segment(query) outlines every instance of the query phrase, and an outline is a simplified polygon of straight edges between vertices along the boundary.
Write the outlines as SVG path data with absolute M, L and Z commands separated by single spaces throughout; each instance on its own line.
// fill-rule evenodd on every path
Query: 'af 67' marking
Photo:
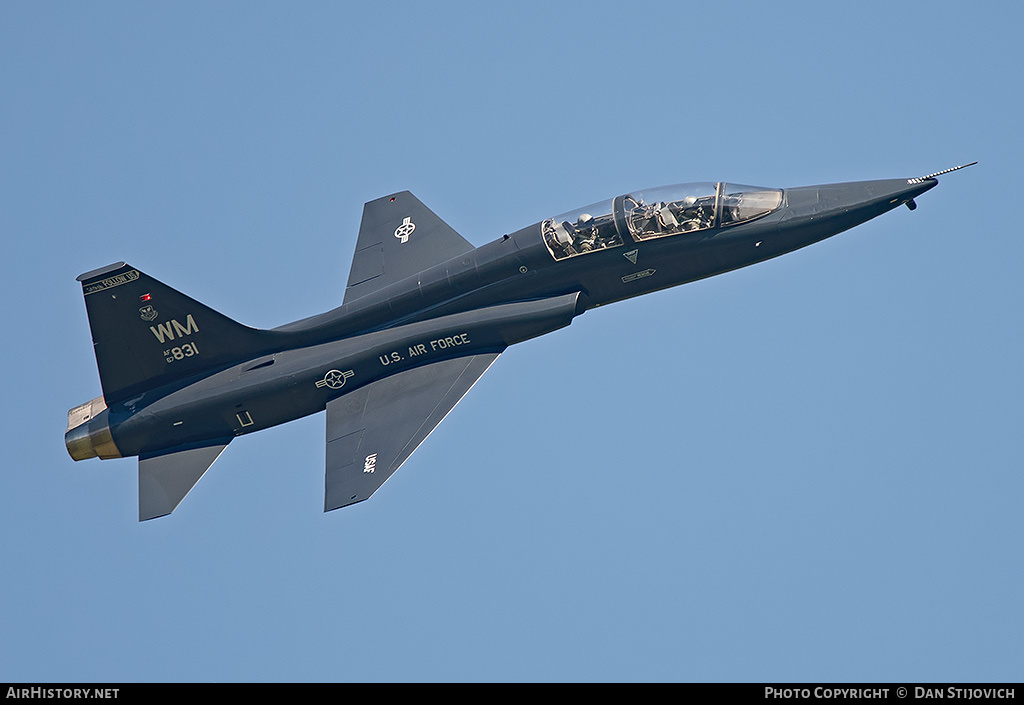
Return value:
M 193 342 L 181 346 L 172 348 L 164 351 L 165 360 L 168 364 L 178 360 L 182 360 L 199 354 L 197 343 Z

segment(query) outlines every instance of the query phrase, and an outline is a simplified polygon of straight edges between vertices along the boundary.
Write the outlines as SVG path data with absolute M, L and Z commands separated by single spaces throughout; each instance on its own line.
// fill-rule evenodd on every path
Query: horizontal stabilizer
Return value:
M 154 453 L 142 453 L 139 460 L 139 520 L 143 521 L 170 514 L 211 466 L 232 439 L 228 438 L 214 441 L 202 446 L 191 445 Z
M 474 249 L 474 247 L 413 195 L 405 191 L 368 202 L 365 206 L 344 299 L 346 303 Z
M 453 359 L 406 371 L 363 387 L 327 403 L 325 512 L 367 499 L 392 475 L 453 408 L 498 357 L 500 352 Z

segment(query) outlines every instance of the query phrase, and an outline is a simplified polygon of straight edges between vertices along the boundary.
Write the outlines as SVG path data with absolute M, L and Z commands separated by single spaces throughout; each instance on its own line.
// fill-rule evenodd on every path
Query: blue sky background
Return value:
M 931 2 L 641 3 L 0 2 L 0 218 L 6 303 L 1 309 L 5 449 L 0 484 L 0 681 L 670 680 L 675 681 L 1022 681 L 1022 453 L 1021 88 L 1020 4 Z M 78 274 L 122 259 L 246 324 L 271 328 L 340 303 L 364 201 L 407 188 L 477 246 L 543 218 L 638 188 L 717 179 L 776 187 L 919 175 L 975 160 L 918 201 L 829 241 L 751 268 L 589 312 L 563 331 L 511 348 L 397 474 L 369 502 L 323 514 L 324 419 L 322 414 L 235 440 L 171 517 L 138 524 L 135 460 L 71 462 L 63 445 L 66 411 L 100 393 Z

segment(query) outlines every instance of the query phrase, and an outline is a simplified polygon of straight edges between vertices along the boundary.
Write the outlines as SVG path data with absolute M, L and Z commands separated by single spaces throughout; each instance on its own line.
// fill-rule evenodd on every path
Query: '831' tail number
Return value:
M 165 362 L 170 363 L 192 357 L 200 354 L 196 342 L 191 342 L 165 350 L 164 351 Z

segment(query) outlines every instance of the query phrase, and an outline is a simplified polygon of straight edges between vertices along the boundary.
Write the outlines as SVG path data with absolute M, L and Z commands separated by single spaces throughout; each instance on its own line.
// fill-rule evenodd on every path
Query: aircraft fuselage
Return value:
M 633 193 L 539 222 L 472 250 L 407 192 L 368 203 L 344 305 L 322 314 L 266 331 L 245 328 L 122 263 L 81 275 L 105 396 L 72 411 L 65 442 L 73 459 L 140 456 L 140 484 L 147 460 L 154 468 L 160 501 L 140 492 L 140 519 L 170 512 L 191 486 L 176 489 L 167 468 L 174 457 L 197 464 L 199 477 L 231 438 L 328 409 L 328 496 L 332 495 L 331 448 L 343 455 L 333 462 L 338 472 L 375 473 L 379 455 L 362 436 L 373 425 L 371 396 L 344 411 L 345 422 L 365 414 L 363 421 L 331 423 L 332 402 L 342 420 L 340 398 L 362 388 L 384 389 L 382 381 L 398 376 L 387 392 L 423 396 L 414 414 L 427 415 L 430 425 L 409 418 L 409 441 L 392 459 L 387 478 L 432 427 L 507 346 L 565 327 L 585 310 L 755 264 L 817 242 L 907 203 L 938 183 L 934 178 L 869 181 L 783 189 L 761 189 L 724 184 L 691 184 Z M 437 233 L 439 252 L 455 253 L 419 270 L 406 260 L 413 247 L 428 248 L 432 233 Z M 327 508 L 365 499 L 380 483 L 373 487 L 337 489 Z

